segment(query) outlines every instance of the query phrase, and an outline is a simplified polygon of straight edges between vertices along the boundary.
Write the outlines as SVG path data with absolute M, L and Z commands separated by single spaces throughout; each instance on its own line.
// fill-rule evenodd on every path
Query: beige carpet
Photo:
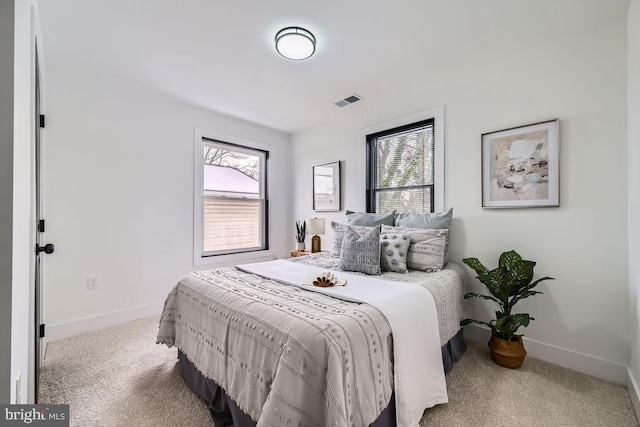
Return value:
M 41 401 L 45 403 L 70 403 L 71 426 L 134 426 L 138 427 L 183 426 L 213 426 L 206 404 L 189 390 L 180 376 L 176 358 L 176 351 L 154 343 L 159 317 L 152 317 L 111 328 L 49 343 L 41 375 Z M 470 348 L 447 377 L 450 402 L 427 411 L 421 422 L 421 426 L 496 426 L 580 426 L 639 426 L 626 388 L 550 364 L 529 358 L 520 370 L 510 370 L 497 366 L 490 359 L 485 344 L 470 343 Z

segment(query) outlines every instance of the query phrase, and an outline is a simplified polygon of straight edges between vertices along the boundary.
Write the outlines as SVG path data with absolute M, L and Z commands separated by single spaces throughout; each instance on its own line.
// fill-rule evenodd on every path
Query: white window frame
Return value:
M 194 266 L 213 265 L 229 265 L 240 262 L 271 260 L 276 258 L 270 248 L 269 234 L 264 229 L 260 232 L 266 233 L 265 240 L 266 249 L 261 249 L 222 254 L 203 254 L 203 176 L 204 162 L 203 155 L 204 139 L 208 139 L 238 145 L 238 151 L 242 151 L 242 147 L 270 152 L 270 147 L 264 144 L 231 135 L 195 128 L 194 133 L 194 183 L 193 187 L 194 203 L 193 250 Z M 261 182 L 261 191 L 266 193 L 266 223 L 260 225 L 270 228 L 269 222 L 271 217 L 270 206 L 268 202 L 270 181 L 268 176 L 269 172 L 267 165 L 265 166 L 266 185 Z
M 367 127 L 362 129 L 363 138 L 366 142 L 367 135 L 374 134 L 410 124 L 432 119 L 434 120 L 434 152 L 435 156 L 434 171 L 434 212 L 441 212 L 445 211 L 444 159 L 444 106 L 440 106 L 434 108 Z M 363 158 L 366 159 L 366 144 L 364 144 L 364 151 Z M 366 188 L 365 182 L 362 182 L 360 188 Z M 360 176 L 365 177 L 367 172 L 363 172 Z M 365 160 L 364 165 L 365 171 L 367 166 Z

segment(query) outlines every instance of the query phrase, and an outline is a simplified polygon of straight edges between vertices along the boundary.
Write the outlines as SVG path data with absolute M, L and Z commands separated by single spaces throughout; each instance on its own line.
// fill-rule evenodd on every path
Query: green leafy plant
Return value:
M 306 229 L 306 221 L 296 221 L 296 241 L 299 243 L 303 243 L 305 242 L 306 234 L 307 234 Z
M 477 278 L 485 285 L 491 295 L 485 295 L 474 293 L 468 293 L 463 297 L 466 299 L 476 297 L 496 302 L 501 309 L 496 312 L 496 319 L 487 322 L 471 319 L 464 319 L 461 323 L 461 327 L 473 322 L 486 325 L 491 328 L 493 335 L 506 340 L 510 340 L 521 326 L 527 327 L 531 320 L 536 320 L 528 314 L 524 313 L 512 314 L 513 308 L 517 302 L 530 296 L 543 293 L 533 290 L 540 282 L 554 279 L 550 277 L 544 277 L 532 282 L 534 274 L 534 267 L 537 262 L 523 260 L 519 254 L 512 250 L 501 254 L 497 269 L 490 270 L 486 267 L 476 258 L 466 258 L 462 261 L 478 274 Z

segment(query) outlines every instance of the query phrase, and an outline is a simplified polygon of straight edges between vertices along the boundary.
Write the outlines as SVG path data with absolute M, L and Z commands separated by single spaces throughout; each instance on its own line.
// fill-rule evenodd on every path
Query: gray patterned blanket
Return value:
M 393 339 L 392 351 L 393 355 L 394 384 L 397 427 L 414 427 L 421 419 L 425 409 L 438 404 L 448 402 L 441 349 L 439 343 L 436 311 L 433 297 L 428 290 L 417 284 L 406 284 L 400 285 L 396 282 L 377 279 L 366 275 L 359 275 L 343 272 L 339 274 L 340 278 L 349 281 L 346 286 L 323 288 L 303 284 L 310 279 L 323 273 L 323 269 L 313 266 L 289 263 L 286 259 L 266 262 L 241 265 L 240 269 L 295 286 L 301 286 L 342 299 L 363 302 L 380 310 L 387 320 L 391 328 Z
M 204 375 L 219 384 L 244 412 L 256 420 L 258 426 L 366 426 L 373 422 L 389 403 L 393 389 L 392 336 L 389 324 L 380 311 L 370 305 L 345 301 L 241 271 L 234 267 L 191 273 L 180 281 L 167 297 L 161 319 L 157 342 L 178 347 Z
M 365 426 L 373 422 L 388 404 L 394 387 L 393 347 L 391 326 L 383 314 L 371 305 L 347 301 L 246 272 L 234 267 L 190 274 L 180 281 L 168 296 L 162 316 L 157 342 L 178 347 L 204 375 L 218 383 L 259 426 Z M 451 264 L 439 273 L 411 272 L 407 274 L 384 274 L 380 279 L 418 284 L 429 290 L 435 302 L 441 342 L 446 343 L 459 329 L 459 322 L 469 307 L 461 301 L 467 285 L 466 273 L 458 266 Z M 288 260 L 295 263 L 336 270 L 335 258 L 324 253 Z

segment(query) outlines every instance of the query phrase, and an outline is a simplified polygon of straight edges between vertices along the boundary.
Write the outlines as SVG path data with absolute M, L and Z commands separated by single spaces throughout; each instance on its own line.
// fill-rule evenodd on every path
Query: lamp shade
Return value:
M 325 234 L 325 219 L 323 218 L 313 218 L 307 220 L 308 228 L 309 233 L 312 234 L 317 235 L 321 235 Z

